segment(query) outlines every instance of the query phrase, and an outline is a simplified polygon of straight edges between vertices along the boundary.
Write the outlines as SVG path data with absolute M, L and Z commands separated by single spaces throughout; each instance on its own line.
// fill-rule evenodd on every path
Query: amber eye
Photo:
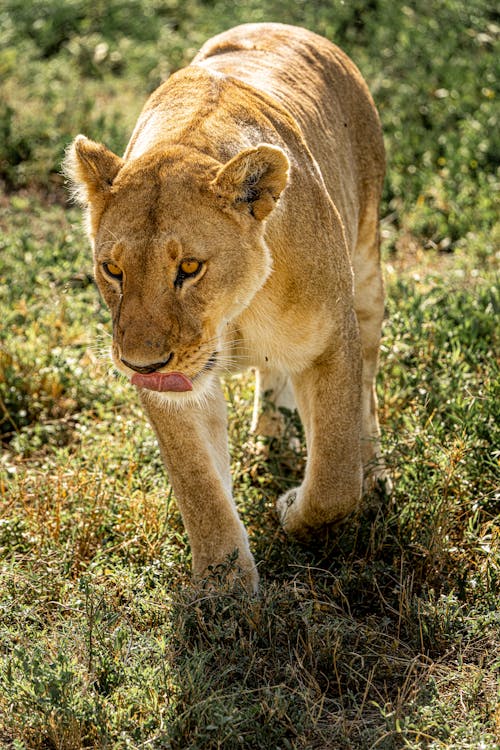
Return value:
M 181 272 L 186 276 L 190 276 L 195 274 L 199 271 L 201 267 L 201 263 L 194 259 L 189 259 L 181 262 L 180 267 Z
M 107 275 L 117 280 L 121 280 L 123 276 L 123 273 L 119 267 L 112 263 L 103 263 L 103 268 Z
M 183 283 L 185 279 L 198 275 L 203 266 L 202 262 L 195 259 L 186 259 L 181 262 L 179 266 L 177 276 L 175 280 L 175 286 L 180 287 Z

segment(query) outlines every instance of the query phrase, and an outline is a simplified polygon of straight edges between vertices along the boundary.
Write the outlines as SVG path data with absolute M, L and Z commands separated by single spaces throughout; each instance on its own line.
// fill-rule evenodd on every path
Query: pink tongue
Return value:
M 184 392 L 192 390 L 192 383 L 184 374 L 179 372 L 161 373 L 156 372 L 148 374 L 141 374 L 137 373 L 132 376 L 131 383 L 138 387 L 160 392 L 174 391 L 177 392 Z

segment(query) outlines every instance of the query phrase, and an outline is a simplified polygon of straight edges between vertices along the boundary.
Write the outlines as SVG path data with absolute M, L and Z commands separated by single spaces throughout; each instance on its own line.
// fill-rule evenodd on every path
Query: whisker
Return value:
M 87 344 L 87 349 L 96 355 L 98 359 L 103 360 L 109 360 L 110 356 L 111 349 L 110 345 L 111 341 L 110 342 L 111 337 L 106 337 L 102 336 L 95 339 Z
M 110 234 L 113 239 L 114 242 L 119 242 L 119 238 L 118 237 L 111 229 L 107 228 L 106 227 L 106 231 Z M 110 243 L 113 241 L 109 240 L 106 242 Z

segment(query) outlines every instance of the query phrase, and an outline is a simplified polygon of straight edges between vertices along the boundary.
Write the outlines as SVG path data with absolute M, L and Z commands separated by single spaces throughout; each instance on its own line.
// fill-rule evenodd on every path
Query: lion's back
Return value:
M 345 224 L 359 224 L 366 207 L 379 202 L 385 167 L 385 155 L 379 118 L 367 86 L 356 66 L 343 51 L 325 38 L 302 28 L 281 24 L 245 24 L 218 35 L 206 43 L 194 59 L 193 63 L 238 79 L 274 98 L 288 111 L 300 128 L 306 143 L 321 170 L 324 181 L 329 193 L 343 216 Z

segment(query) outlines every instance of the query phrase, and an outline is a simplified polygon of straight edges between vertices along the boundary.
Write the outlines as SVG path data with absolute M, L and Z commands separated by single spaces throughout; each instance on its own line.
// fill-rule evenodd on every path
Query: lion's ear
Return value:
M 73 196 L 78 202 L 84 205 L 99 203 L 109 190 L 124 161 L 104 146 L 89 139 L 82 135 L 78 135 L 67 150 L 63 166 L 64 172 L 69 181 Z
M 246 210 L 258 220 L 263 220 L 273 209 L 281 193 L 287 184 L 289 165 L 289 161 L 283 150 L 277 147 L 265 144 L 248 149 L 241 152 L 227 163 L 221 167 L 211 185 L 220 197 L 227 201 L 231 207 L 240 211 Z

